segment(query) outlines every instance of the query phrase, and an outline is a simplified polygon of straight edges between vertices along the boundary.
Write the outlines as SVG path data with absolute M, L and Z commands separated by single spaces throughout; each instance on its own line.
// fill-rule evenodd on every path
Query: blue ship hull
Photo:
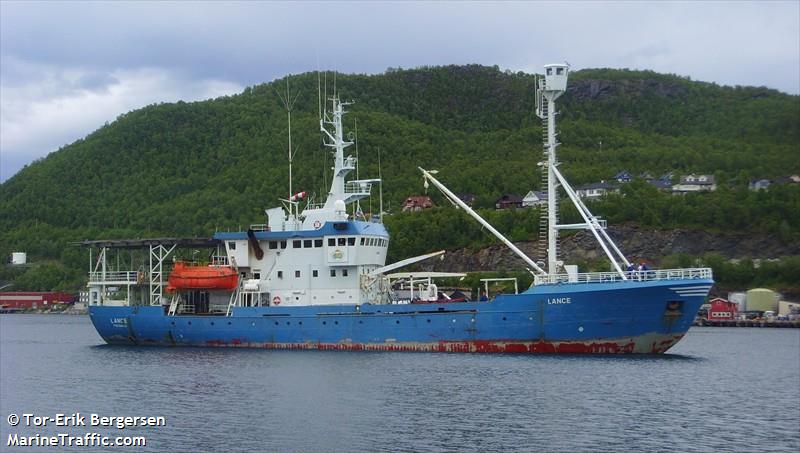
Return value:
M 165 306 L 110 307 L 92 305 L 89 310 L 92 322 L 103 339 L 110 344 L 176 346 L 237 347 L 279 349 L 366 350 L 457 352 L 572 353 L 663 353 L 683 337 L 691 325 L 713 282 L 709 279 L 630 281 L 607 283 L 575 283 L 537 286 L 517 295 L 500 295 L 492 301 L 470 302 L 382 305 L 362 304 L 290 307 L 235 307 L 231 316 L 167 315 Z

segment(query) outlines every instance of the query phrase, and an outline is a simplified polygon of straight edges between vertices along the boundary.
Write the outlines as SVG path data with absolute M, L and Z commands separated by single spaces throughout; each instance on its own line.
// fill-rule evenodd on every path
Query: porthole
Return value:
M 337 325 L 339 324 L 338 321 L 335 321 L 334 324 Z
M 188 321 L 188 325 L 192 325 L 192 322 L 190 321 Z
M 231 325 L 232 324 L 229 320 L 228 323 L 228 325 Z
M 301 325 L 303 324 L 302 321 L 299 321 L 298 324 Z
M 287 326 L 291 324 L 290 323 L 288 320 L 286 323 Z
M 505 321 L 508 319 L 505 317 L 503 317 L 502 320 Z
M 212 325 L 212 326 L 216 324 L 212 321 L 212 322 L 209 323 Z
M 321 324 L 326 325 L 327 324 L 326 321 L 322 321 L 324 322 Z
M 278 323 L 277 321 L 273 323 L 277 326 L 279 325 L 279 322 Z
M 400 321 L 398 320 L 396 320 L 396 324 L 400 324 Z
M 431 319 L 427 319 L 427 323 L 431 323 Z
M 174 320 L 173 322 L 172 320 L 171 325 L 173 325 L 174 327 L 175 323 Z

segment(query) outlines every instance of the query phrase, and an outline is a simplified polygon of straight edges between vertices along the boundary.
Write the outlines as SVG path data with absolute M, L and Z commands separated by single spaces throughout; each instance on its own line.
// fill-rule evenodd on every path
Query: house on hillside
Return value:
M 496 201 L 495 205 L 498 210 L 503 209 L 507 209 L 522 208 L 522 198 L 517 195 L 511 194 L 505 194 Z
M 754 191 L 767 190 L 769 186 L 774 182 L 768 179 L 760 179 L 758 180 L 753 180 L 749 182 L 749 190 Z
M 800 175 L 792 175 L 788 176 L 782 176 L 777 178 L 774 182 L 774 184 L 780 184 L 784 185 L 789 184 L 800 184 Z
M 615 175 L 613 179 L 620 183 L 627 183 L 631 181 L 633 179 L 631 174 L 627 171 L 622 171 Z
M 547 194 L 544 192 L 530 191 L 522 198 L 522 207 L 535 207 L 547 204 Z
M 410 196 L 404 201 L 402 209 L 403 212 L 416 212 L 433 207 L 433 202 L 429 196 Z
M 673 179 L 674 179 L 674 173 L 672 172 L 668 172 L 657 178 L 661 181 L 666 182 L 671 184 Z
M 604 181 L 600 181 L 602 182 L 583 185 L 575 188 L 576 195 L 580 198 L 585 199 L 596 199 L 604 196 L 610 193 L 616 193 L 620 190 L 616 186 Z
M 467 193 L 462 193 L 460 194 L 456 194 L 458 198 L 466 204 L 471 207 L 473 206 L 477 198 L 475 194 Z
M 673 187 L 672 183 L 669 181 L 665 181 L 661 179 L 653 179 L 646 181 L 651 185 L 655 187 L 661 191 L 671 192 Z
M 651 173 L 647 172 L 644 172 L 640 174 L 639 177 L 647 182 L 651 182 L 651 181 L 655 180 L 655 178 Z
M 700 192 L 707 191 L 715 191 L 716 189 L 715 179 L 713 175 L 700 175 L 690 174 L 681 178 L 679 183 L 673 186 L 673 193 L 679 193 Z

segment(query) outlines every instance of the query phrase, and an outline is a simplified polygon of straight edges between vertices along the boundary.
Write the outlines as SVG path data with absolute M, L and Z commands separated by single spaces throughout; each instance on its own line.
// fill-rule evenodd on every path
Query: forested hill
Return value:
M 34 259 L 76 260 L 76 251 L 65 247 L 68 241 L 90 237 L 157 234 L 211 234 L 216 229 L 262 222 L 264 208 L 274 206 L 287 189 L 287 124 L 285 111 L 277 93 L 286 90 L 286 78 L 246 89 L 240 94 L 201 102 L 152 105 L 123 115 L 89 135 L 28 166 L 0 186 L 0 254 L 23 249 Z M 740 205 L 752 196 L 753 210 L 741 213 L 740 223 L 767 231 L 800 231 L 800 219 L 789 211 L 800 204 L 796 188 L 782 188 L 770 194 L 749 195 L 744 187 L 751 178 L 771 178 L 800 172 L 800 98 L 766 88 L 721 86 L 645 71 L 594 69 L 574 72 L 559 108 L 562 170 L 575 185 L 607 179 L 620 171 L 681 174 L 714 173 L 725 193 L 709 195 Z M 396 213 L 404 197 L 422 192 L 417 166 L 440 170 L 441 179 L 454 191 L 478 194 L 478 205 L 488 207 L 503 193 L 523 194 L 539 185 L 538 161 L 541 157 L 541 122 L 534 114 L 535 75 L 500 71 L 495 67 L 471 65 L 394 70 L 378 75 L 327 75 L 327 95 L 335 88 L 341 98 L 354 100 L 345 124 L 353 132 L 357 122 L 360 177 L 377 177 L 380 154 L 387 206 Z M 308 73 L 290 77 L 290 91 L 299 93 L 292 118 L 295 149 L 294 188 L 325 194 L 330 162 L 318 131 L 318 74 Z M 680 219 L 647 211 L 646 204 L 627 210 L 619 219 L 657 223 L 669 217 L 663 227 L 696 225 L 697 219 Z M 775 200 L 775 210 L 763 212 L 765 201 Z M 734 222 L 719 228 L 740 228 Z

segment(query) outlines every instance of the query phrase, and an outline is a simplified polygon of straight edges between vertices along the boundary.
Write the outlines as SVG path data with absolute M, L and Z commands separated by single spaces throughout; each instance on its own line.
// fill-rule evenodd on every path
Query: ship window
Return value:
M 547 75 L 552 75 L 552 68 L 547 68 L 546 71 Z
M 335 246 L 335 238 L 328 238 L 328 246 Z
M 363 245 L 361 246 L 365 245 L 365 238 L 362 237 L 360 240 L 360 245 Z
M 318 270 L 313 270 L 312 272 L 312 276 L 314 277 L 318 277 Z
M 283 278 L 283 273 L 282 271 L 278 271 L 277 273 L 277 277 L 279 278 Z
M 346 239 L 348 240 L 347 241 L 349 246 L 354 246 L 356 238 L 354 237 L 350 237 Z
M 323 246 L 323 240 L 321 239 L 318 239 L 314 240 L 314 247 L 316 247 L 318 248 Z
M 342 246 L 346 245 L 346 238 L 342 237 L 338 238 L 338 242 L 337 240 L 339 246 Z
M 347 269 L 343 269 L 342 271 L 342 275 L 343 277 L 347 277 L 348 275 L 348 271 Z
M 557 68 L 556 71 L 557 75 L 562 75 L 563 73 L 563 68 Z
M 280 244 L 280 248 L 282 249 L 286 249 L 287 247 L 287 241 L 281 241 Z
M 230 242 L 228 243 L 229 245 L 229 249 L 231 250 L 235 250 L 236 248 L 236 243 L 234 242 Z
M 336 271 L 335 269 L 331 269 L 330 272 L 330 276 L 332 277 L 336 277 Z
M 276 249 L 278 248 L 278 244 L 277 241 L 269 241 L 269 249 Z
M 293 248 L 301 248 L 302 244 L 302 241 L 300 240 L 294 240 L 293 243 Z
M 295 273 L 295 277 L 298 278 L 301 276 L 301 272 L 298 270 L 296 270 Z
M 313 246 L 313 241 L 309 239 L 310 240 L 304 240 L 304 245 L 303 243 L 304 248 L 312 248 Z
M 254 272 L 253 274 L 253 278 L 256 279 L 260 279 L 260 272 Z

